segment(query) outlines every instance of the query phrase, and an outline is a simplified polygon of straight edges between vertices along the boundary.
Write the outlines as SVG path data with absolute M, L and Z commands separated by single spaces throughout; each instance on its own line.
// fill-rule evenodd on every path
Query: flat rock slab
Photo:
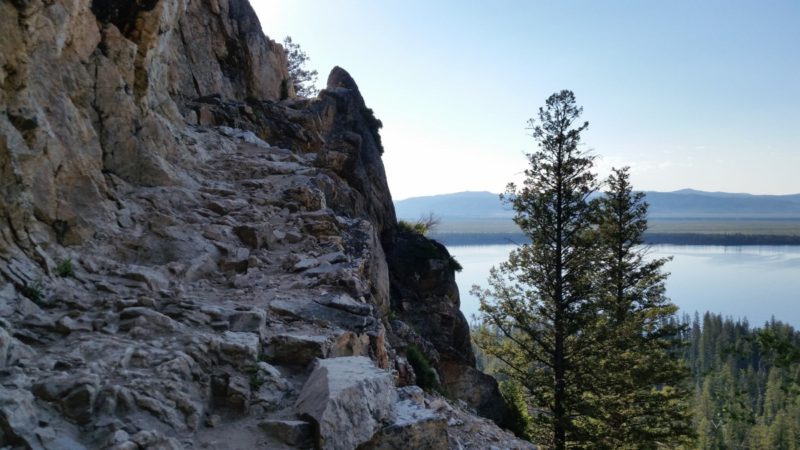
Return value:
M 312 436 L 313 436 L 311 424 L 303 421 L 281 420 L 266 420 L 259 423 L 259 427 L 267 434 L 288 445 L 304 448 L 312 447 Z
M 449 449 L 448 430 L 448 423 L 446 418 L 431 409 L 426 409 L 412 400 L 404 400 L 397 403 L 394 408 L 395 414 L 394 422 L 381 430 L 367 443 L 360 446 L 360 450 L 390 450 L 403 448 L 412 449 Z
M 332 337 L 325 335 L 316 335 L 300 333 L 283 333 L 271 337 L 268 341 L 265 350 L 265 354 L 271 361 L 285 365 L 306 367 L 317 358 L 324 358 L 329 355 L 332 344 Z
M 373 327 L 376 321 L 373 317 L 356 314 L 342 309 L 342 304 L 335 307 L 324 305 L 312 300 L 296 300 L 278 299 L 270 302 L 270 310 L 275 314 L 297 320 L 302 320 L 310 322 L 314 322 L 325 325 L 331 323 L 335 324 L 347 330 L 361 331 Z
M 396 397 L 392 373 L 377 368 L 372 360 L 366 357 L 342 357 L 321 360 L 305 384 L 295 405 L 295 410 L 298 415 L 311 421 L 315 426 L 317 444 L 319 448 L 326 450 L 351 450 L 368 441 L 387 423 L 391 422 Z

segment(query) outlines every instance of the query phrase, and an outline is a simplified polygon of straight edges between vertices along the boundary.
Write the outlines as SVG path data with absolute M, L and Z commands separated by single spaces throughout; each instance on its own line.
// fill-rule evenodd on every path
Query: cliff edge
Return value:
M 0 3 L 0 268 L 0 447 L 33 449 L 322 448 L 531 448 L 472 411 L 500 420 L 496 383 L 475 371 L 465 322 L 454 297 L 452 274 L 436 264 L 442 253 L 416 260 L 406 258 L 412 238 L 398 230 L 381 157 L 380 124 L 347 71 L 335 67 L 318 98 L 302 100 L 286 89 L 288 76 L 283 48 L 264 36 L 254 12 L 245 0 L 53 0 L 18 0 Z M 426 350 L 450 395 L 467 403 L 454 402 L 414 387 L 414 373 L 403 355 L 412 340 Z M 429 323 L 409 304 L 426 298 L 449 303 L 427 310 Z M 429 287 L 412 283 L 420 277 L 444 282 Z M 477 398 L 468 384 L 484 386 Z

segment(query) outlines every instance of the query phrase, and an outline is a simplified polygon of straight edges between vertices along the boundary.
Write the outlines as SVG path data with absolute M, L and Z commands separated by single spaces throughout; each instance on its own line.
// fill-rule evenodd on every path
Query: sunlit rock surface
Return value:
M 0 416 L 0 447 L 42 449 L 110 448 L 115 449 L 241 448 L 391 448 L 401 441 L 428 448 L 529 448 L 487 420 L 441 398 L 396 385 L 414 381 L 403 355 L 407 343 L 390 321 L 394 290 L 405 282 L 390 272 L 386 254 L 402 250 L 381 157 L 380 125 L 347 72 L 336 67 L 317 99 L 298 99 L 285 89 L 286 63 L 282 47 L 265 37 L 249 4 L 241 0 L 52 1 L 0 1 Z M 467 330 L 456 332 L 459 356 L 442 358 L 441 375 L 450 387 L 455 372 L 471 367 Z M 413 336 L 422 347 L 437 350 L 440 337 L 434 331 Z M 364 425 L 347 439 L 337 437 L 347 423 Z M 482 404 L 454 387 L 453 393 L 481 412 Z M 335 403 L 333 410 L 309 397 Z M 367 408 L 370 421 L 358 420 Z

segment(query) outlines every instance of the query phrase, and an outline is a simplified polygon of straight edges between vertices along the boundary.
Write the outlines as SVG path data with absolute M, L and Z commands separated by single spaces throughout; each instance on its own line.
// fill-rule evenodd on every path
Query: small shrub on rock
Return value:
M 420 217 L 416 222 L 412 223 L 401 219 L 398 223 L 399 228 L 402 231 L 424 235 L 436 228 L 440 224 L 441 220 L 432 213 L 430 213 L 425 216 Z
M 427 359 L 414 345 L 408 347 L 406 357 L 413 368 L 416 376 L 416 381 L 418 386 L 427 391 L 432 391 L 441 392 L 441 387 L 439 383 L 437 375 Z
M 55 269 L 56 274 L 60 277 L 64 278 L 68 277 L 72 277 L 74 274 L 74 269 L 71 258 L 66 258 L 68 259 L 61 260 L 58 264 Z
M 39 278 L 23 287 L 21 291 L 24 296 L 28 298 L 32 301 L 36 303 L 42 300 L 44 292 L 44 286 L 41 280 Z

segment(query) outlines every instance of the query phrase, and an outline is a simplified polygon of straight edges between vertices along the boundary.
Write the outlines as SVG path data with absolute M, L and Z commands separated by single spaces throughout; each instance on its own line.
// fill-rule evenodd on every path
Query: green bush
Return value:
M 449 260 L 450 268 L 456 272 L 460 272 L 464 269 L 463 268 L 460 263 L 456 260 L 454 256 L 450 255 Z
M 67 259 L 59 261 L 55 269 L 57 275 L 63 278 L 68 277 L 72 277 L 74 274 L 74 269 L 71 258 L 67 258 Z
M 513 432 L 516 436 L 526 440 L 531 440 L 529 429 L 531 418 L 528 412 L 526 403 L 523 392 L 523 388 L 516 382 L 509 380 L 500 382 L 499 386 L 502 395 L 506 401 L 509 408 L 508 413 L 500 425 L 505 428 Z
M 261 377 L 259 371 L 259 366 L 256 364 L 249 364 L 244 367 L 243 371 L 249 375 L 249 383 L 252 391 L 256 391 L 264 384 L 266 380 Z
M 399 227 L 402 231 L 420 234 L 421 235 L 425 235 L 434 229 L 440 224 L 441 220 L 432 213 L 428 213 L 428 214 L 419 218 L 416 222 L 412 223 L 401 219 L 398 223 Z
M 416 224 L 409 222 L 405 220 L 398 221 L 398 226 L 401 231 L 411 233 L 423 234 L 422 229 L 416 226 Z
M 438 378 L 433 368 L 431 367 L 429 362 L 425 357 L 415 346 L 411 345 L 407 350 L 406 355 L 409 362 L 413 368 L 416 376 L 416 384 L 426 391 L 430 391 L 441 392 L 441 387 L 438 381 Z
M 279 95 L 279 100 L 284 100 L 288 98 L 289 97 L 288 86 L 288 80 L 284 78 L 281 82 L 280 86 Z
M 374 139 L 380 155 L 384 154 L 384 149 L 379 131 L 383 126 L 382 121 L 376 118 L 374 112 L 371 108 L 364 108 L 363 113 L 366 120 L 368 126 Z
M 38 302 L 43 299 L 44 290 L 44 286 L 41 280 L 37 279 L 38 280 L 33 281 L 22 288 L 22 294 L 34 302 Z

